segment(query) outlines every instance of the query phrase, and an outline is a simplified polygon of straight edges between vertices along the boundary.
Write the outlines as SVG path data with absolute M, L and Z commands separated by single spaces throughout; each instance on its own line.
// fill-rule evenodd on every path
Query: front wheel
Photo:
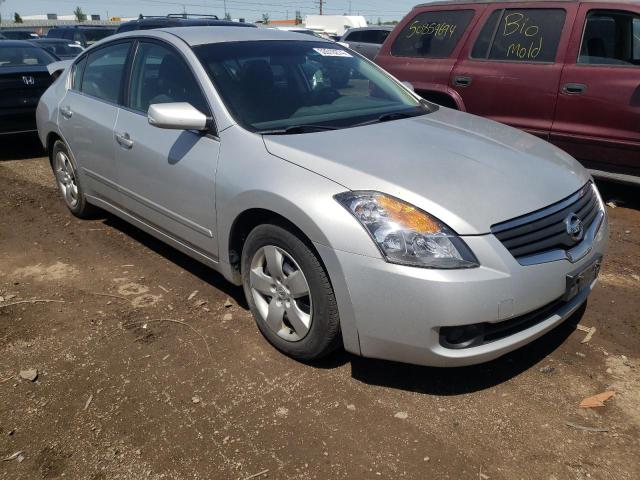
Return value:
M 336 349 L 341 341 L 339 317 L 334 293 L 326 272 L 317 257 L 304 242 L 284 228 L 274 225 L 262 225 L 255 228 L 249 235 L 244 245 L 241 264 L 244 292 L 258 327 L 266 339 L 280 351 L 296 359 L 306 361 L 322 358 Z

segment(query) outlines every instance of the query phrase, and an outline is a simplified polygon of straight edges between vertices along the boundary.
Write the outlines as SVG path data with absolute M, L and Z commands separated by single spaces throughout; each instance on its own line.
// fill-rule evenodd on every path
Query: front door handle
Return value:
M 65 118 L 69 119 L 72 117 L 73 113 L 69 106 L 65 107 L 61 107 L 60 110 L 61 115 Z
M 454 86 L 458 86 L 465 87 L 470 86 L 472 82 L 472 77 L 466 76 L 455 76 L 453 80 L 453 82 Z
M 562 91 L 563 93 L 571 95 L 575 95 L 584 93 L 587 89 L 587 86 L 583 84 L 577 83 L 568 83 L 564 85 L 563 84 Z
M 115 133 L 115 138 L 118 143 L 123 147 L 127 149 L 131 149 L 135 142 L 131 139 L 129 134 L 125 132 L 121 133 Z

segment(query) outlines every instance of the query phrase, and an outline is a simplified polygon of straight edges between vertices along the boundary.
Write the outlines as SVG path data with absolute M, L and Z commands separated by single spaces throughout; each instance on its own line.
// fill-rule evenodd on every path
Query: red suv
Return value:
M 401 80 L 411 82 L 420 95 L 439 104 L 484 116 L 525 130 L 559 146 L 591 168 L 594 174 L 640 184 L 640 3 L 636 1 L 601 2 L 597 1 L 529 1 L 489 2 L 463 0 L 418 5 L 408 14 L 387 39 L 375 61 Z

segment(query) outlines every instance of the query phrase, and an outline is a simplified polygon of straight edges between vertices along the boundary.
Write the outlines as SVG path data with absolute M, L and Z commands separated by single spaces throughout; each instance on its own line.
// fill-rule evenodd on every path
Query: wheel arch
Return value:
M 240 261 L 243 247 L 247 237 L 251 231 L 259 225 L 268 224 L 274 224 L 282 227 L 288 230 L 299 238 L 319 259 L 326 271 L 326 267 L 322 261 L 321 257 L 309 235 L 294 223 L 283 215 L 273 210 L 266 208 L 259 208 L 249 208 L 239 213 L 234 220 L 229 231 L 227 249 L 229 261 L 235 275 L 240 276 Z
M 64 141 L 60 135 L 56 132 L 49 132 L 46 138 L 46 149 L 50 163 L 53 167 L 53 146 L 57 140 Z
M 229 232 L 225 239 L 221 238 L 220 253 L 221 258 L 228 255 L 229 266 L 226 277 L 237 285 L 241 285 L 240 262 L 243 245 L 249 233 L 258 225 L 272 223 L 286 228 L 303 241 L 317 257 L 327 275 L 335 294 L 339 312 L 343 343 L 346 350 L 357 355 L 361 354 L 359 338 L 355 320 L 355 315 L 348 289 L 341 268 L 334 251 L 322 234 L 320 228 L 311 221 L 304 212 L 293 206 L 302 217 L 289 215 L 284 209 L 275 209 L 265 203 L 257 203 L 265 206 L 245 208 L 237 213 L 230 224 Z M 302 221 L 292 221 L 291 218 L 295 218 Z

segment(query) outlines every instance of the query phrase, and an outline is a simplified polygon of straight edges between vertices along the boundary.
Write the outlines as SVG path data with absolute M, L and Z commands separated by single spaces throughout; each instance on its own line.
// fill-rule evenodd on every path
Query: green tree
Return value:
M 23 21 L 19 13 L 15 12 L 14 15 L 14 23 L 23 23 Z
M 268 13 L 264 13 L 263 15 L 262 13 L 262 20 L 264 24 L 269 24 L 270 22 L 270 17 Z
M 302 24 L 303 22 L 301 12 L 299 10 L 295 12 L 295 24 L 298 25 Z
M 82 22 L 86 20 L 86 16 L 83 12 L 80 6 L 77 6 L 73 12 L 78 22 Z
M 382 21 L 380 17 L 378 17 L 377 24 L 378 26 L 382 25 Z
M 224 17 L 225 19 L 226 20 L 231 21 L 232 19 L 231 14 L 228 12 L 226 12 Z

